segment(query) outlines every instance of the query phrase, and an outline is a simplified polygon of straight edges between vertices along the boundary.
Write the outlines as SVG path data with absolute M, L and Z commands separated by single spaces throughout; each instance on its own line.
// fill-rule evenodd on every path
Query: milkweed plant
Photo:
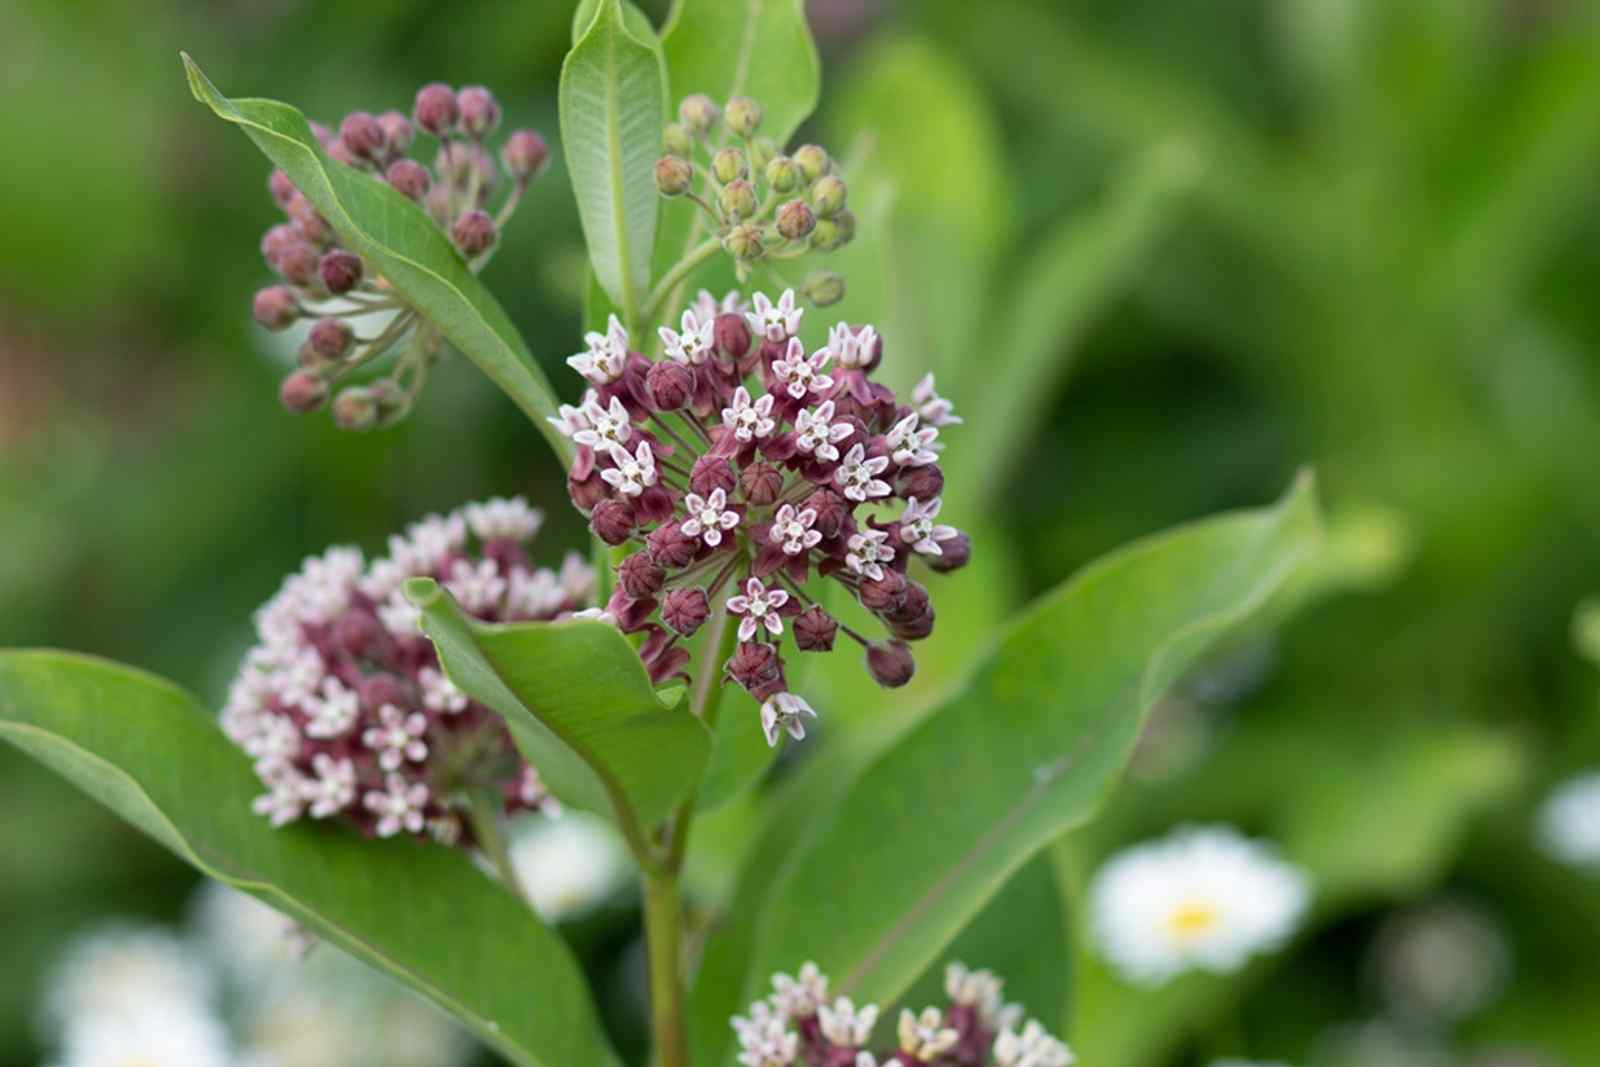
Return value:
M 980 350 L 946 397 L 916 341 L 897 328 L 879 245 L 889 202 L 868 149 L 797 138 L 819 97 L 818 60 L 797 1 L 744 6 L 681 0 L 660 32 L 623 0 L 582 3 L 560 82 L 559 137 L 506 126 L 519 107 L 481 86 L 423 85 L 408 108 L 356 110 L 325 126 L 274 100 L 227 98 L 184 56 L 195 97 L 248 136 L 272 163 L 264 194 L 282 215 L 260 241 L 271 282 L 253 296 L 254 321 L 295 338 L 298 364 L 280 381 L 281 406 L 358 433 L 385 429 L 426 403 L 429 371 L 457 356 L 480 368 L 533 422 L 566 480 L 564 498 L 532 497 L 521 487 L 412 521 L 381 545 L 318 547 L 264 604 L 220 716 L 159 679 L 65 652 L 0 656 L 0 733 L 51 764 L 209 875 L 285 913 L 301 937 L 334 945 L 409 984 L 513 1063 L 551 1067 L 621 1063 L 560 924 L 583 899 L 635 878 L 641 894 L 653 1062 L 663 1067 L 1061 1067 L 1078 1061 L 1058 1003 L 1019 1004 L 991 961 L 950 959 L 953 944 L 1027 863 L 1093 814 L 1132 754 L 1145 714 L 1167 688 L 1280 597 L 1318 548 L 1318 513 L 1306 478 L 1274 506 L 1204 521 L 1118 551 L 1030 605 L 989 612 L 984 538 L 1006 503 L 983 445 L 990 390 L 1014 389 L 1000 350 Z M 1107 860 L 1078 896 L 1084 944 L 1129 988 L 1151 989 L 1190 971 L 1229 973 L 1290 943 L 1316 908 L 1317 884 L 1270 842 L 1218 825 L 1182 828 Z M 585 318 L 568 353 L 532 353 L 481 278 L 534 183 L 570 181 L 589 251 Z M 65 1045 L 74 1064 L 141 1047 L 173 1063 L 227 1062 L 225 1032 L 140 1011 L 124 1037 L 84 1030 Z M 593 537 L 587 551 L 540 540 L 546 514 L 575 508 Z M 1576 791 L 1553 806 L 1546 836 L 1580 859 L 1594 851 L 1566 826 L 1585 799 Z M 742 870 L 720 895 L 690 878 L 704 854 Z M 590 829 L 523 848 L 520 826 L 574 819 Z M 739 805 L 760 815 L 760 832 L 738 836 L 719 815 Z M 1052 471 L 1027 471 L 1028 492 L 1059 493 Z M 615 852 L 586 845 L 597 826 Z M 172 963 L 173 982 L 204 982 Z

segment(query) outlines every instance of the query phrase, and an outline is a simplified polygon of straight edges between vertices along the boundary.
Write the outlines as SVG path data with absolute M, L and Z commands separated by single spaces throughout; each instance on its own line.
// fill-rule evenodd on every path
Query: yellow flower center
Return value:
M 1216 928 L 1221 918 L 1220 911 L 1212 902 L 1203 900 L 1191 900 L 1183 903 L 1168 916 L 1166 924 L 1171 935 L 1178 941 L 1187 943 L 1206 935 Z

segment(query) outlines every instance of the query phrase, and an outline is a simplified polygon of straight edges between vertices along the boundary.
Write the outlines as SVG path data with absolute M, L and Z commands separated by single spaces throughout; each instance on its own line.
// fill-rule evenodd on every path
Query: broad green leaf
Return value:
M 564 62 L 560 82 L 560 119 L 563 143 L 593 268 L 601 285 L 613 303 L 622 308 L 631 328 L 650 284 L 650 258 L 654 247 L 659 197 L 654 184 L 653 168 L 660 151 L 666 104 L 664 68 L 658 42 L 641 37 L 637 19 L 629 19 L 618 0 L 603 0 L 593 19 Z
M 206 710 L 191 696 L 162 679 L 94 658 L 49 651 L 0 652 L 0 736 L 60 773 L 207 875 L 253 894 L 369 964 L 402 979 L 461 1020 L 512 1062 L 523 1067 L 568 1067 L 571 1063 L 620 1064 L 603 1036 L 580 969 L 562 940 L 483 874 L 458 850 L 409 842 L 367 840 L 334 827 L 304 824 L 277 829 L 251 811 L 251 799 L 262 791 L 246 756 L 224 737 Z
M 636 851 L 644 851 L 646 833 L 664 819 L 697 782 L 711 751 L 709 733 L 681 699 L 669 706 L 657 695 L 635 650 L 617 628 L 601 622 L 582 620 L 559 623 L 481 624 L 469 618 L 450 595 L 429 578 L 408 580 L 404 592 L 422 612 L 422 628 L 435 645 L 445 671 L 462 690 L 505 717 L 518 745 L 558 798 L 577 807 L 610 815 Z
M 763 120 L 759 132 L 784 146 L 817 105 L 822 77 L 819 58 L 806 20 L 803 0 L 675 0 L 662 36 L 674 104 L 688 95 L 703 92 L 722 105 L 732 96 L 750 96 L 763 106 Z
M 327 221 L 343 243 L 377 269 L 392 285 L 398 295 L 430 320 L 451 344 L 467 356 L 525 411 L 563 461 L 571 459 L 573 445 L 545 420 L 558 412 L 555 394 L 505 311 L 462 260 L 448 239 L 421 208 L 386 183 L 332 161 L 319 145 L 302 113 L 289 105 L 266 99 L 229 99 L 221 94 L 191 58 L 183 56 L 192 94 L 224 120 L 240 127 L 272 162 L 281 168 Z
M 1146 710 L 1209 647 L 1263 604 L 1318 547 L 1320 531 L 1310 478 L 1302 478 L 1278 506 L 1203 522 L 1133 546 L 1098 562 L 1038 603 L 1006 631 L 965 691 L 921 722 L 870 765 L 798 860 L 768 906 L 745 988 L 752 995 L 757 977 L 813 959 L 833 975 L 841 994 L 891 1001 L 921 972 L 1029 857 L 1096 812 L 1133 748 Z

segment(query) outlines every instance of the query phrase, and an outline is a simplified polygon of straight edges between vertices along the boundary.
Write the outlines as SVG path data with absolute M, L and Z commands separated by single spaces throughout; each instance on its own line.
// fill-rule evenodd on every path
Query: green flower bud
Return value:
M 733 228 L 723 239 L 723 247 L 738 260 L 747 261 L 758 259 L 762 256 L 764 249 L 759 228 L 749 223 L 743 223 Z
M 747 139 L 754 135 L 762 120 L 762 108 L 756 101 L 748 97 L 736 96 L 727 101 L 725 115 L 729 128 L 738 136 Z
M 856 221 L 854 215 L 846 210 L 831 218 L 818 219 L 815 229 L 811 232 L 810 243 L 813 248 L 823 252 L 831 252 L 847 244 L 854 237 Z
M 798 149 L 793 155 L 794 160 L 800 167 L 806 181 L 811 183 L 831 170 L 831 160 L 826 150 L 816 144 L 807 144 Z
M 754 188 L 748 181 L 742 178 L 736 178 L 724 186 L 719 193 L 719 204 L 725 218 L 743 221 L 755 215 L 758 203 Z
M 781 194 L 787 194 L 798 188 L 801 183 L 801 171 L 795 161 L 785 156 L 776 156 L 767 163 L 765 169 L 765 177 L 772 189 Z
M 694 134 L 703 136 L 715 127 L 720 117 L 720 110 L 714 101 L 706 94 L 694 94 L 684 98 L 680 105 L 679 114 L 680 120 L 685 127 Z
M 692 185 L 694 175 L 693 166 L 687 159 L 674 155 L 660 157 L 655 166 L 655 180 L 658 190 L 663 196 L 672 197 L 680 196 L 688 192 Z
M 734 180 L 748 178 L 749 172 L 747 157 L 742 150 L 735 148 L 726 148 L 717 152 L 712 161 L 712 172 L 718 183 L 725 184 Z
M 688 158 L 692 151 L 692 138 L 685 126 L 679 123 L 672 123 L 665 127 L 663 138 L 664 144 L 664 150 L 667 154 L 684 158 Z
M 813 184 L 810 191 L 811 201 L 818 215 L 825 218 L 835 217 L 844 208 L 847 197 L 847 189 L 845 183 L 835 175 L 827 174 L 817 179 Z
M 778 232 L 785 238 L 791 240 L 800 240 L 810 235 L 816 224 L 816 217 L 812 210 L 801 200 L 796 199 L 784 203 L 777 212 L 776 223 Z
M 802 284 L 802 294 L 809 302 L 818 307 L 825 307 L 839 302 L 845 294 L 845 282 L 841 275 L 831 270 L 818 269 L 809 273 Z
M 761 137 L 753 140 L 749 147 L 753 167 L 758 170 L 764 168 L 775 158 L 780 154 L 780 146 L 770 137 Z

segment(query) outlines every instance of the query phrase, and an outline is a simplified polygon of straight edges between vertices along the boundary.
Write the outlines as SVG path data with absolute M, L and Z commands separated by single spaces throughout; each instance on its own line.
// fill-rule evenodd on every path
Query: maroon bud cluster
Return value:
M 261 243 L 263 257 L 282 282 L 260 290 L 253 300 L 252 317 L 267 330 L 284 331 L 303 319 L 318 320 L 300 351 L 299 368 L 280 385 L 281 402 L 293 413 L 317 410 L 333 396 L 333 420 L 344 429 L 368 429 L 392 424 L 412 409 L 427 366 L 438 359 L 443 340 L 436 326 L 410 307 L 357 251 L 341 246 L 333 229 L 285 172 L 276 169 L 269 178 L 269 193 L 287 219 L 268 230 Z M 485 140 L 500 124 L 501 108 L 492 93 L 480 86 L 456 90 L 437 82 L 418 91 L 411 117 L 397 111 L 349 113 L 332 129 L 313 123 L 312 130 L 329 158 L 367 174 L 423 207 L 474 272 L 484 266 L 529 183 L 544 169 L 549 149 L 537 131 L 523 129 L 509 133 L 496 157 Z M 387 374 L 362 386 L 347 383 L 384 355 L 400 353 Z M 436 141 L 432 167 L 408 155 L 419 131 Z

